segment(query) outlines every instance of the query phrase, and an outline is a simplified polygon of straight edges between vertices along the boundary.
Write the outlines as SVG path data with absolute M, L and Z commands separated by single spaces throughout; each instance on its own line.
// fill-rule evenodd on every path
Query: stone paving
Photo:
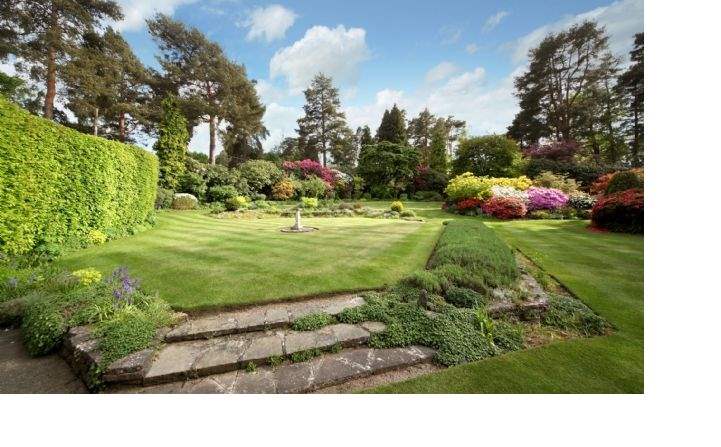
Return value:
M 285 363 L 277 367 L 262 367 L 252 372 L 241 370 L 233 371 L 206 377 L 142 387 L 118 387 L 107 390 L 114 393 L 241 393 L 259 394 L 264 393 L 306 393 L 392 370 L 430 362 L 435 353 L 433 349 L 420 346 L 412 346 L 407 348 L 376 349 L 364 347 L 348 349 L 334 354 L 327 354 L 302 363 Z
M 364 301 L 362 297 L 355 295 L 342 295 L 333 297 L 304 301 L 270 304 L 251 308 L 239 311 L 217 313 L 192 319 L 176 327 L 165 336 L 166 341 L 170 342 L 192 340 L 246 332 L 250 332 L 286 326 L 293 323 L 297 318 L 314 313 L 326 313 L 332 315 L 336 315 L 346 309 L 363 305 Z

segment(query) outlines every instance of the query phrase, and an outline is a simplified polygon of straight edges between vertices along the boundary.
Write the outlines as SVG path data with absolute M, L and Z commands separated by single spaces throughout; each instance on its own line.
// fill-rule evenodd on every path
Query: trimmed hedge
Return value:
M 77 239 L 82 240 L 94 229 L 112 237 L 128 234 L 152 216 L 158 179 L 158 162 L 155 156 L 140 148 L 84 134 L 33 115 L 0 97 L 0 250 L 12 254 L 26 253 L 41 244 L 59 244 Z

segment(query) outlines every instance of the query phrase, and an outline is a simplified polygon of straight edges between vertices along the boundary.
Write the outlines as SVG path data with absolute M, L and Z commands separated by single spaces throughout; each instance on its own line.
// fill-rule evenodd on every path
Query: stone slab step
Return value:
M 333 354 L 326 354 L 306 362 L 291 364 L 284 364 L 276 368 L 262 367 L 253 372 L 239 370 L 195 379 L 152 386 L 116 388 L 110 392 L 141 393 L 247 393 L 251 394 L 270 393 L 306 393 L 369 376 L 422 363 L 430 362 L 435 354 L 435 350 L 422 346 L 412 346 L 405 348 L 375 349 L 365 347 L 349 349 Z
M 376 322 L 369 322 L 357 325 L 339 324 L 328 326 L 315 331 L 304 332 L 288 330 L 280 330 L 229 335 L 205 340 L 195 340 L 168 344 L 162 347 L 143 374 L 141 382 L 146 385 L 194 378 L 241 369 L 250 363 L 261 365 L 268 363 L 272 357 L 286 356 L 311 349 L 328 349 L 336 345 L 344 347 L 352 347 L 364 344 L 369 340 L 371 333 L 384 330 L 386 326 Z M 113 364 L 103 378 L 107 382 L 139 382 L 114 373 Z
M 269 304 L 239 311 L 225 312 L 194 318 L 173 328 L 165 337 L 166 342 L 174 342 L 216 337 L 226 335 L 265 330 L 290 325 L 298 318 L 310 314 L 323 312 L 332 315 L 336 315 L 346 309 L 359 306 L 364 303 L 363 298 L 357 295 L 342 295 L 333 297 L 305 301 Z

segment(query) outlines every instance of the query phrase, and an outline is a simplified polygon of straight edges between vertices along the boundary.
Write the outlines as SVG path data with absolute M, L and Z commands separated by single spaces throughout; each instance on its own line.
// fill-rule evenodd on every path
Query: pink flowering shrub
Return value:
M 306 159 L 301 161 L 287 161 L 283 162 L 282 167 L 284 171 L 289 174 L 294 174 L 297 178 L 302 180 L 307 179 L 313 176 L 320 178 L 330 186 L 334 185 L 337 179 L 332 169 L 325 167 L 320 163 L 309 159 Z
M 531 187 L 526 191 L 528 195 L 528 211 L 543 209 L 554 210 L 566 206 L 568 200 L 568 196 L 558 189 L 549 188 Z

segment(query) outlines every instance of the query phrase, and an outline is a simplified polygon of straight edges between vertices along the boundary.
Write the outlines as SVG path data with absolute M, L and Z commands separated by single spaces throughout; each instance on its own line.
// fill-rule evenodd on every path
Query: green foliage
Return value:
M 560 190 L 567 194 L 572 194 L 578 192 L 579 186 L 575 180 L 562 174 L 557 174 L 550 171 L 542 171 L 533 181 L 533 185 L 539 187 L 552 188 Z
M 520 350 L 524 348 L 524 327 L 522 324 L 509 322 L 504 320 L 499 320 L 494 322 L 494 324 L 492 336 L 494 345 L 504 352 Z
M 226 210 L 231 211 L 236 211 L 240 209 L 248 208 L 249 201 L 247 197 L 243 196 L 236 196 L 226 200 L 225 204 Z
M 571 297 L 562 295 L 551 295 L 550 299 L 549 308 L 542 318 L 543 324 L 565 330 L 573 330 L 587 336 L 604 334 L 609 328 L 608 323 L 580 301 Z
M 393 211 L 397 211 L 395 212 L 401 213 L 404 209 L 403 203 L 399 201 L 395 201 L 391 203 L 390 208 Z
M 319 203 L 317 198 L 311 197 L 301 197 L 301 207 L 306 209 L 310 209 L 317 208 Z
M 312 176 L 307 179 L 299 181 L 298 184 L 298 192 L 301 196 L 306 197 L 310 197 L 317 198 L 326 196 L 327 186 L 325 182 L 321 179 L 315 176 Z
M 443 291 L 446 284 L 442 279 L 431 271 L 423 270 L 415 272 L 404 278 L 399 283 L 402 285 L 419 289 L 425 290 L 429 293 L 436 294 L 441 294 Z
M 93 268 L 87 268 L 78 270 L 72 272 L 71 275 L 76 278 L 80 284 L 86 286 L 98 282 L 102 279 L 102 274 L 97 270 Z
M 178 210 L 186 210 L 193 209 L 197 208 L 198 204 L 198 199 L 191 194 L 183 193 L 178 193 L 174 195 L 172 204 L 172 208 Z
M 323 353 L 321 349 L 315 348 L 293 353 L 290 357 L 293 363 L 298 363 L 307 361 L 319 356 Z
M 524 169 L 524 173 L 528 176 L 534 178 L 541 174 L 542 172 L 547 171 L 566 176 L 575 180 L 586 186 L 590 186 L 598 177 L 604 174 L 616 170 L 612 167 L 587 163 L 579 163 L 572 161 L 554 160 L 543 158 L 531 158 L 527 163 Z
M 483 295 L 469 288 L 452 286 L 447 289 L 445 294 L 445 298 L 447 302 L 452 304 L 457 307 L 470 308 L 476 308 L 485 304 L 486 300 Z
M 245 369 L 246 372 L 251 373 L 255 372 L 257 369 L 257 365 L 253 362 L 251 361 L 246 364 Z
M 303 316 L 295 320 L 292 325 L 292 330 L 303 331 L 312 331 L 336 323 L 335 317 L 326 313 L 316 313 Z
M 398 108 L 395 103 L 389 112 L 389 110 L 385 110 L 379 127 L 376 134 L 376 141 L 381 142 L 387 142 L 396 144 L 407 145 L 407 131 L 405 121 L 405 111 Z
M 625 191 L 631 189 L 644 189 L 643 178 L 637 173 L 632 170 L 617 172 L 611 179 L 605 191 L 608 195 L 618 192 Z
M 131 306 L 125 306 L 111 316 L 97 325 L 95 332 L 100 339 L 99 346 L 103 354 L 101 368 L 108 366 L 113 362 L 132 353 L 149 347 L 153 342 L 157 327 L 152 317 L 137 307 Z
M 457 150 L 456 158 L 453 162 L 453 169 L 456 174 L 461 174 L 469 171 L 478 176 L 503 177 L 515 177 L 518 173 L 515 168 L 522 155 L 517 144 L 514 140 L 502 135 L 488 135 L 481 137 L 474 137 L 461 140 Z
M 198 198 L 204 198 L 207 190 L 207 185 L 205 180 L 201 174 L 194 172 L 186 172 L 179 178 L 179 187 L 178 192 L 190 194 Z
M 264 160 L 250 160 L 240 165 L 238 169 L 239 175 L 246 180 L 251 191 L 257 193 L 266 192 L 270 192 L 271 187 L 280 180 L 283 176 L 282 170 L 272 162 Z
M 167 189 L 160 187 L 157 190 L 155 205 L 155 209 L 166 209 L 171 207 L 174 195 L 174 191 L 170 189 Z
M 389 194 L 396 195 L 406 190 L 412 183 L 419 160 L 417 151 L 413 148 L 387 142 L 381 142 L 377 144 L 365 146 L 361 149 L 358 164 L 357 172 L 363 179 L 367 188 L 373 193 L 374 188 L 388 188 Z
M 0 202 L 0 250 L 9 253 L 25 253 L 42 244 L 62 244 L 73 238 L 81 238 L 93 229 L 117 236 L 128 234 L 152 215 L 156 196 L 158 165 L 156 157 L 142 149 L 116 142 L 86 135 L 35 116 L 0 98 L 0 188 L 3 198 Z
M 400 217 L 412 217 L 410 218 L 416 217 L 416 213 L 412 210 L 404 210 L 400 212 Z
M 209 188 L 207 192 L 206 197 L 207 202 L 219 202 L 224 203 L 228 200 L 238 196 L 237 190 L 233 186 L 227 185 L 222 186 L 213 186 Z
M 188 131 L 187 121 L 179 109 L 176 100 L 169 96 L 162 101 L 162 115 L 159 127 L 159 136 L 153 148 L 159 159 L 159 183 L 162 187 L 174 190 L 179 187 L 179 178 L 185 173 L 185 159 L 190 138 Z

